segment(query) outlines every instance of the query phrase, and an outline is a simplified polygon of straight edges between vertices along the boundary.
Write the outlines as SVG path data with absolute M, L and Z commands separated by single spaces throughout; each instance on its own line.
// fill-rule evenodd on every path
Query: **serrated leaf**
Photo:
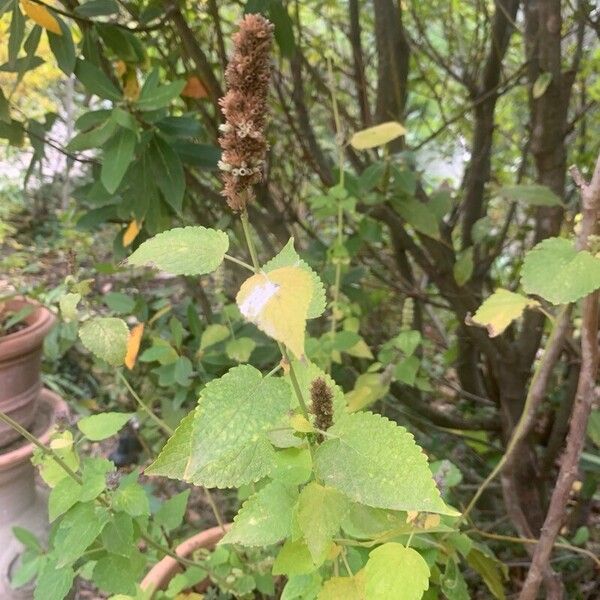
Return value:
M 561 200 L 551 189 L 546 186 L 537 184 L 524 185 L 504 186 L 498 190 L 498 195 L 515 202 L 519 201 L 531 206 L 562 206 Z
M 476 324 L 487 328 L 490 337 L 494 337 L 501 334 L 510 324 L 514 320 L 520 317 L 526 308 L 533 308 L 540 305 L 538 302 L 520 294 L 512 292 L 508 290 L 500 288 L 495 291 L 491 296 L 486 299 L 471 318 L 465 321 L 468 324 Z
M 288 536 L 291 532 L 292 510 L 298 498 L 298 492 L 296 487 L 282 484 L 278 481 L 273 481 L 265 486 L 258 492 L 245 501 L 235 517 L 231 528 L 220 542 L 225 544 L 229 543 L 247 546 L 266 546 L 277 543 Z
M 411 548 L 407 548 L 398 543 L 389 542 L 370 552 L 369 559 L 364 569 L 366 597 L 381 600 L 420 600 L 429 586 L 429 567 L 419 553 Z
M 362 150 L 372 148 L 386 144 L 403 135 L 407 132 L 403 125 L 395 121 L 390 121 L 357 132 L 350 138 L 350 143 L 355 149 Z
M 83 324 L 79 331 L 79 336 L 84 346 L 96 356 L 104 360 L 114 366 L 118 366 L 122 364 L 126 354 L 126 348 L 129 331 L 124 321 L 120 319 L 112 317 L 98 317 L 90 319 Z
M 312 282 L 312 294 L 306 318 L 311 319 L 319 317 L 325 310 L 327 304 L 324 285 L 317 273 L 304 261 L 300 258 L 294 247 L 294 238 L 291 238 L 280 252 L 263 266 L 262 270 L 267 273 L 282 267 L 293 266 L 299 267 L 310 273 Z
M 341 523 L 349 508 L 349 500 L 335 489 L 325 486 L 313 481 L 308 484 L 301 492 L 295 512 L 295 520 L 310 552 L 314 563 L 318 566 L 325 561 L 334 536 L 338 533 Z
M 275 377 L 263 378 L 258 370 L 248 365 L 242 365 L 233 368 L 220 379 L 211 381 L 203 390 L 195 414 L 190 457 L 185 472 L 185 479 L 195 484 L 210 487 L 235 487 L 256 481 L 269 473 L 275 467 L 275 451 L 267 437 L 268 430 L 274 426 L 290 408 L 291 390 L 283 379 Z
M 34 600 L 63 600 L 68 594 L 72 586 L 75 575 L 74 570 L 70 567 L 57 568 L 55 560 L 47 560 L 38 577 L 36 583 L 33 596 Z
M 365 572 L 362 570 L 350 577 L 333 577 L 325 582 L 318 596 L 318 600 L 366 600 L 365 591 Z M 375 600 L 375 595 L 371 600 Z
M 228 341 L 225 347 L 225 351 L 228 357 L 238 362 L 243 363 L 247 362 L 256 346 L 256 344 L 253 339 L 246 337 L 238 338 Z
M 154 523 L 162 527 L 167 531 L 171 531 L 180 526 L 183 520 L 188 500 L 191 490 L 187 489 L 165 501 L 160 507 L 154 516 Z
M 77 425 L 80 431 L 91 441 L 99 441 L 110 437 L 114 435 L 123 428 L 126 423 L 133 417 L 135 413 L 104 412 L 100 414 L 88 416 L 83 418 L 78 421 Z
M 307 313 L 312 294 L 312 279 L 307 271 L 299 267 L 281 267 L 268 273 L 260 272 L 247 279 L 241 286 L 236 298 L 237 304 L 243 316 L 270 337 L 286 345 L 297 358 L 304 356 L 304 344 Z
M 138 483 L 138 472 L 134 471 L 121 480 L 118 487 L 113 496 L 112 501 L 112 508 L 117 511 L 121 511 L 126 513 L 133 517 L 148 516 L 150 513 L 150 508 L 148 496 L 145 489 Z
M 574 246 L 569 240 L 562 238 L 550 238 L 541 242 L 526 254 L 521 273 L 521 282 L 525 293 L 538 295 L 554 304 L 565 304 L 577 301 L 600 287 L 600 259 L 595 257 L 587 251 L 577 251 Z
M 77 293 L 67 293 L 60 297 L 59 302 L 60 311 L 63 318 L 68 321 L 72 320 L 76 320 L 78 315 L 77 310 L 77 305 L 81 299 L 81 294 Z
M 122 556 L 126 558 L 130 556 L 135 547 L 133 539 L 133 521 L 131 516 L 123 512 L 116 512 L 104 528 L 101 534 L 102 541 L 104 546 L 108 552 Z
M 100 180 L 108 192 L 112 194 L 117 190 L 128 168 L 134 157 L 134 153 L 137 141 L 137 137 L 135 133 L 128 129 L 119 128 L 115 134 L 103 146 L 104 157 L 101 169 Z
M 229 246 L 229 239 L 224 232 L 199 226 L 194 227 L 176 228 L 161 233 L 143 242 L 127 260 L 128 264 L 135 266 L 151 266 L 175 275 L 199 275 L 212 272 L 220 265 Z
M 339 490 L 355 501 L 374 507 L 437 513 L 458 516 L 458 512 L 444 503 L 432 477 L 425 454 L 417 445 L 409 432 L 382 416 L 367 412 L 343 415 L 328 432 L 331 437 L 319 446 L 315 453 L 315 471 L 317 478 L 326 484 Z
M 193 410 L 183 418 L 173 434 L 166 443 L 156 460 L 148 467 L 144 470 L 146 475 L 164 476 L 175 479 L 184 480 L 185 471 L 191 452 L 191 441 L 195 412 Z
M 81 485 L 70 477 L 66 477 L 58 482 L 56 486 L 51 490 L 48 501 L 49 522 L 52 522 L 71 508 L 74 504 L 78 502 L 81 494 Z
M 96 562 L 93 572 L 93 582 L 104 591 L 117 594 L 126 594 L 130 597 L 136 593 L 136 584 L 143 571 L 146 564 L 144 556 L 135 548 L 133 553 L 126 559 L 119 555 L 112 554 L 104 555 Z
M 231 332 L 229 328 L 221 324 L 212 324 L 207 326 L 205 330 L 202 333 L 200 343 L 200 350 L 204 350 L 225 340 L 231 336 Z
M 288 538 L 282 547 L 274 561 L 272 571 L 273 575 L 285 575 L 289 577 L 313 572 L 315 568 L 311 555 L 304 541 L 300 539 L 293 541 Z

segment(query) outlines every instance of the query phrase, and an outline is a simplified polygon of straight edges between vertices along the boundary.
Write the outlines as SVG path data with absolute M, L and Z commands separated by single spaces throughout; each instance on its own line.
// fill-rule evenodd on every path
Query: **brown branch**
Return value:
M 572 414 L 566 446 L 558 476 L 539 541 L 535 548 L 531 565 L 518 600 L 535 600 L 545 572 L 554 543 L 562 525 L 570 492 L 577 473 L 577 468 L 584 444 L 587 425 L 595 392 L 595 384 L 599 362 L 598 331 L 598 314 L 600 293 L 597 289 L 583 300 L 581 338 L 582 360 L 574 408 Z M 577 244 L 579 249 L 587 249 L 590 237 L 598 233 L 598 217 L 600 210 L 600 155 L 591 181 L 587 185 L 575 167 L 571 169 L 573 178 L 579 186 L 582 199 L 582 222 Z
M 361 41 L 360 11 L 359 0 L 349 0 L 349 16 L 350 24 L 349 39 L 351 44 L 353 57 L 354 81 L 358 97 L 358 102 L 360 110 L 362 126 L 367 128 L 371 123 L 371 118 L 367 90 L 367 84 L 365 74 L 363 51 Z

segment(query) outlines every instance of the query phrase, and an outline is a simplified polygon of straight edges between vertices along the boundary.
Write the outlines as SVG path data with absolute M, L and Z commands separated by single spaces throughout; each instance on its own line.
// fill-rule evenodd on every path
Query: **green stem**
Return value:
M 228 254 L 225 254 L 224 257 L 227 260 L 254 272 L 255 271 L 254 267 L 246 262 L 239 259 Z
M 123 374 L 119 370 L 118 375 L 131 395 L 143 411 L 169 436 L 173 435 L 174 430 L 152 411 L 150 407 L 145 404 L 131 386 Z
M 248 214 L 246 210 L 241 213 L 240 218 L 244 234 L 253 265 L 253 270 L 257 273 L 260 269 L 260 265 L 258 257 L 251 233 L 250 226 L 248 218 Z

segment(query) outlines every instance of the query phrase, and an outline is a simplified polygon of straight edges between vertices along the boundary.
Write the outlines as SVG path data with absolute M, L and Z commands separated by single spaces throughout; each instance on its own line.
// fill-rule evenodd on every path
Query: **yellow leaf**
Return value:
M 312 294 L 312 279 L 309 272 L 298 267 L 291 266 L 276 269 L 267 273 L 260 272 L 252 276 L 243 283 L 237 295 L 236 301 L 242 315 L 270 337 L 286 345 L 297 358 L 302 358 L 304 350 L 305 329 L 308 309 Z
M 362 409 L 372 404 L 383 397 L 388 392 L 389 386 L 389 382 L 386 377 L 379 373 L 364 373 L 357 378 L 354 389 L 346 394 L 345 396 L 349 412 L 354 412 Z
M 135 101 L 138 99 L 140 92 L 140 88 L 136 73 L 135 68 L 129 68 L 126 73 L 123 79 L 124 81 L 124 85 L 123 90 L 125 98 L 130 101 Z
M 45 29 L 55 34 L 60 36 L 62 35 L 62 31 L 57 20 L 47 8 L 30 0 L 21 0 L 21 3 L 23 10 L 30 19 Z
M 309 433 L 315 430 L 312 425 L 302 414 L 295 414 L 290 417 L 290 424 L 293 429 L 298 432 L 305 433 Z
M 397 138 L 405 134 L 406 130 L 403 125 L 395 121 L 389 121 L 376 126 L 365 129 L 355 133 L 350 140 L 350 144 L 356 149 L 361 150 L 369 149 L 377 146 L 384 145 Z
M 141 223 L 134 219 L 129 224 L 126 230 L 123 235 L 123 246 L 126 247 L 130 245 L 134 241 L 138 235 L 141 229 Z
M 130 332 L 127 342 L 127 349 L 124 361 L 125 366 L 131 371 L 135 365 L 140 346 L 141 341 L 144 330 L 144 324 L 141 323 L 134 326 Z

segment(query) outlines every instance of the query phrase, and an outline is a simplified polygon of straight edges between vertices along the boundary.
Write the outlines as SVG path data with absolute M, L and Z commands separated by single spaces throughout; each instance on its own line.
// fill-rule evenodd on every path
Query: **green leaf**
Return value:
M 42 65 L 45 61 L 39 56 L 26 56 L 24 57 L 20 57 L 15 60 L 13 64 L 9 63 L 5 63 L 0 66 L 0 72 L 17 73 L 21 75 Z
M 57 518 L 66 512 L 79 501 L 81 490 L 81 485 L 79 484 L 70 477 L 66 477 L 58 482 L 55 487 L 51 490 L 48 501 L 49 522 L 53 522 Z
M 133 312 L 136 302 L 131 296 L 118 292 L 111 292 L 104 295 L 103 300 L 106 305 L 110 310 L 123 314 L 129 314 Z
M 179 96 L 186 83 L 183 79 L 162 86 L 147 88 L 145 84 L 135 105 L 139 110 L 145 111 L 156 110 L 168 106 L 172 100 Z
M 8 101 L 1 88 L 0 89 L 0 121 L 6 123 L 10 123 L 10 110 Z
M 484 301 L 473 316 L 465 321 L 468 324 L 476 324 L 487 328 L 489 337 L 494 337 L 501 334 L 510 324 L 514 320 L 520 317 L 526 308 L 533 308 L 540 305 L 538 302 L 520 294 L 512 292 L 508 290 L 500 288 Z
M 133 158 L 137 140 L 136 134 L 132 130 L 120 128 L 103 146 L 104 157 L 101 169 L 100 180 L 108 192 L 112 194 L 117 190 Z
M 521 272 L 521 281 L 524 291 L 528 294 L 538 295 L 554 304 L 564 304 L 574 302 L 584 297 L 600 287 L 600 259 L 595 257 L 587 251 L 577 251 L 574 246 L 569 240 L 562 238 L 549 238 L 540 243 L 527 253 Z
M 235 487 L 257 481 L 269 473 L 275 467 L 275 452 L 267 437 L 268 430 L 274 426 L 290 408 L 291 390 L 285 380 L 275 377 L 263 378 L 258 370 L 248 365 L 241 365 L 232 369 L 220 379 L 212 381 L 202 390 L 194 421 L 190 456 L 185 475 L 187 480 L 194 484 L 209 487 Z
M 365 574 L 363 570 L 350 577 L 333 577 L 324 583 L 323 587 L 318 596 L 318 600 L 365 600 Z M 380 599 L 373 595 L 372 600 Z
M 591 411 L 586 432 L 591 441 L 598 447 L 600 447 L 600 409 L 596 409 Z
M 304 541 L 300 539 L 293 541 L 288 539 L 282 547 L 274 561 L 272 571 L 273 575 L 285 575 L 288 577 L 306 574 L 314 571 L 315 567 L 309 550 Z
M 144 488 L 138 482 L 138 472 L 134 471 L 122 479 L 118 487 L 113 496 L 112 507 L 115 510 L 124 512 L 128 514 L 132 517 L 146 516 L 150 515 L 150 508 L 148 496 Z
M 403 198 L 392 198 L 393 206 L 403 219 L 417 231 L 425 235 L 434 239 L 439 239 L 439 232 L 438 223 L 435 215 L 427 205 L 410 196 L 404 196 Z
M 411 548 L 407 548 L 398 543 L 389 542 L 370 552 L 369 559 L 365 567 L 365 583 L 366 597 L 381 600 L 420 600 L 429 586 L 429 567 L 419 553 Z
M 467 556 L 467 562 L 471 568 L 477 572 L 482 578 L 492 595 L 498 600 L 505 600 L 506 597 L 503 584 L 503 580 L 507 579 L 507 569 L 505 565 L 499 561 L 474 547 Z
M 127 558 L 131 555 L 135 547 L 133 536 L 134 530 L 132 517 L 126 513 L 122 512 L 116 512 L 104 528 L 101 534 L 102 542 L 106 550 L 111 553 Z
M 173 530 L 180 526 L 183 520 L 188 500 L 191 491 L 188 489 L 170 498 L 162 504 L 154 516 L 154 523 L 162 527 L 168 532 Z
M 326 299 L 324 286 L 318 274 L 304 261 L 298 255 L 294 247 L 294 238 L 290 238 L 288 242 L 280 252 L 263 266 L 263 271 L 267 273 L 282 267 L 292 266 L 296 266 L 306 271 L 311 275 L 312 283 L 312 295 L 307 314 L 308 319 L 319 317 L 325 311 L 326 305 Z
M 537 78 L 533 85 L 532 90 L 532 95 L 535 100 L 543 96 L 551 82 L 553 77 L 551 72 L 542 72 Z
M 67 293 L 60 297 L 59 302 L 60 311 L 63 319 L 67 320 L 65 321 L 77 320 L 78 314 L 77 309 L 77 305 L 81 299 L 81 294 L 77 293 Z
M 393 339 L 393 344 L 407 356 L 411 356 L 420 344 L 422 337 L 420 332 L 416 330 L 408 330 L 402 331 Z
M 83 84 L 89 92 L 95 94 L 101 98 L 116 101 L 120 100 L 122 96 L 121 92 L 101 70 L 89 61 L 78 59 L 74 71 L 77 77 Z
M 295 48 L 295 44 L 292 21 L 285 6 L 281 0 L 272 0 L 269 5 L 268 17 L 275 27 L 274 36 L 281 53 L 285 57 L 289 58 L 293 55 Z
M 218 163 L 221 156 L 221 151 L 218 147 L 208 144 L 200 144 L 185 140 L 177 140 L 170 145 L 184 163 L 198 167 L 202 169 L 213 170 L 217 169 Z
M 337 490 L 312 481 L 301 492 L 295 514 L 296 521 L 316 566 L 321 565 L 327 557 L 334 536 L 338 533 L 341 523 L 349 508 L 349 500 Z
M 412 386 L 415 384 L 417 373 L 420 367 L 421 362 L 420 358 L 414 355 L 412 355 L 403 359 L 395 366 L 394 373 L 396 379 L 407 385 Z
M 126 423 L 133 417 L 135 413 L 106 412 L 101 414 L 93 415 L 80 419 L 77 424 L 80 431 L 91 441 L 99 441 L 110 437 L 114 435 L 123 428 Z
M 65 75 L 70 76 L 74 71 L 76 63 L 76 57 L 75 48 L 70 30 L 63 20 L 56 15 L 54 15 L 62 31 L 62 35 L 58 35 L 46 30 L 50 47 L 58 66 Z
M 444 503 L 434 482 L 424 453 L 415 443 L 412 434 L 384 417 L 368 412 L 361 412 L 342 416 L 328 432 L 332 437 L 321 444 L 315 453 L 315 471 L 317 478 L 326 484 L 339 490 L 355 501 L 374 507 L 445 514 L 455 516 L 459 513 Z
M 146 562 L 142 554 L 136 548 L 132 555 L 125 559 L 119 555 L 111 554 L 101 557 L 94 566 L 93 575 L 93 582 L 101 589 L 110 593 L 117 594 L 126 594 L 131 596 L 136 594 L 137 583 L 144 570 Z
M 42 551 L 42 548 L 37 538 L 33 533 L 26 529 L 21 527 L 16 526 L 11 529 L 16 539 L 27 549 L 37 553 Z
M 74 136 L 67 145 L 67 149 L 73 152 L 77 152 L 93 148 L 98 148 L 102 146 L 114 135 L 118 128 L 116 123 L 112 120 L 108 119 L 96 127 L 88 131 L 82 132 Z
M 238 362 L 243 363 L 247 362 L 256 346 L 256 344 L 253 339 L 246 337 L 229 340 L 225 346 L 225 350 L 228 357 Z
M 562 206 L 561 200 L 551 189 L 546 186 L 537 184 L 504 186 L 497 191 L 498 195 L 515 202 L 522 202 L 527 205 L 532 206 Z
M 75 575 L 74 570 L 70 567 L 58 568 L 56 562 L 52 560 L 47 560 L 42 570 L 37 579 L 34 591 L 34 600 L 63 600 L 68 594 L 72 586 Z
M 463 286 L 468 282 L 472 275 L 474 267 L 473 254 L 473 247 L 471 246 L 463 251 L 453 266 L 453 273 L 455 281 L 459 286 Z
M 350 144 L 356 149 L 361 150 L 373 148 L 379 146 L 384 145 L 405 134 L 406 130 L 401 124 L 395 121 L 389 121 L 357 132 L 350 138 Z
M 79 5 L 75 8 L 74 12 L 79 16 L 88 18 L 100 16 L 107 16 L 118 13 L 119 8 L 117 2 L 114 0 L 89 0 Z
M 104 360 L 114 366 L 122 365 L 126 352 L 127 340 L 129 335 L 129 331 L 126 324 L 123 320 L 112 317 L 95 317 L 84 323 L 79 330 L 79 336 L 84 346 L 96 356 Z
M 175 479 L 184 480 L 185 471 L 191 452 L 191 439 L 194 421 L 195 413 L 196 412 L 192 411 L 183 418 L 175 431 L 164 446 L 156 460 L 148 467 L 144 471 L 146 475 L 157 475 L 169 477 Z
M 93 502 L 79 503 L 69 510 L 63 517 L 56 531 L 54 539 L 54 551 L 58 557 L 57 566 L 60 568 L 74 563 L 95 540 L 100 534 L 109 519 L 106 509 L 94 506 Z
M 199 275 L 212 272 L 220 265 L 229 246 L 229 239 L 224 232 L 199 226 L 194 227 L 176 228 L 158 234 L 141 244 L 138 248 L 127 260 L 130 265 L 137 266 L 151 266 L 175 275 Z
M 154 176 L 157 184 L 162 193 L 165 200 L 173 209 L 177 213 L 181 212 L 182 205 L 185 188 L 185 178 L 182 164 L 179 157 L 166 141 L 158 136 L 154 136 L 148 150 L 148 156 L 154 172 Z
M 274 544 L 289 536 L 291 532 L 292 510 L 298 498 L 298 492 L 296 487 L 288 486 L 277 481 L 273 481 L 265 486 L 258 492 L 245 501 L 235 517 L 231 528 L 220 542 L 225 544 L 229 543 L 247 546 L 266 546 Z
M 205 330 L 202 332 L 200 344 L 200 350 L 204 350 L 225 340 L 230 337 L 231 333 L 227 326 L 220 324 L 212 324 L 207 326 Z
M 310 478 L 312 471 L 312 462 L 310 452 L 307 447 L 298 448 L 292 447 L 281 450 L 276 453 L 276 467 L 269 475 L 270 478 L 290 485 L 300 485 L 306 483 Z
M 321 579 L 318 573 L 312 573 L 305 575 L 298 575 L 289 577 L 281 596 L 281 600 L 315 600 L 321 588 Z

